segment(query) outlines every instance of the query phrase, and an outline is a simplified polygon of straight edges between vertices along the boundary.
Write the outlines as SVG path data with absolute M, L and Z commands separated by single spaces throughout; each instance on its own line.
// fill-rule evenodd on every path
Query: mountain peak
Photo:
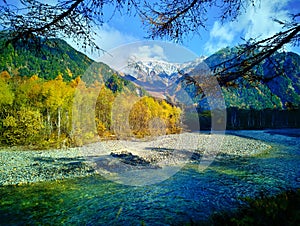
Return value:
M 204 57 L 201 57 L 197 58 L 193 61 L 181 63 L 168 62 L 168 61 L 156 59 L 146 58 L 137 60 L 135 59 L 130 59 L 128 62 L 128 66 L 124 69 L 123 73 L 130 75 L 138 79 L 147 80 L 147 77 L 151 78 L 152 77 L 156 76 L 156 75 L 163 78 L 168 78 L 172 77 L 172 75 L 176 74 L 180 71 L 184 70 L 185 72 L 192 68 L 193 68 L 200 63 L 206 58 Z

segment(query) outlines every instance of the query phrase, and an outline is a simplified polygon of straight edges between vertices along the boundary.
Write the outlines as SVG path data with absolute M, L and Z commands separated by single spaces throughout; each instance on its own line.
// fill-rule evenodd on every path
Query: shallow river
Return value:
M 136 187 L 115 183 L 100 176 L 95 176 L 52 182 L 42 182 L 29 185 L 0 187 L 0 225 L 64 224 L 77 225 L 168 225 L 173 224 L 177 225 L 208 220 L 210 215 L 219 211 L 232 211 L 245 204 L 242 198 L 249 197 L 256 197 L 262 194 L 269 195 L 276 194 L 285 190 L 300 188 L 300 153 L 299 130 L 272 130 L 267 133 L 260 131 L 238 131 L 239 135 L 258 138 L 272 143 L 273 148 L 266 154 L 254 157 L 242 158 L 235 158 L 228 160 L 216 159 L 205 171 L 198 171 L 198 164 L 188 164 L 177 173 L 168 179 L 157 184 Z

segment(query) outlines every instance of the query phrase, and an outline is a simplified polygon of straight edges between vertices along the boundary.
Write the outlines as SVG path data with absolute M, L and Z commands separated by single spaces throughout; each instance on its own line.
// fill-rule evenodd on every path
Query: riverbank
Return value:
M 199 161 L 204 158 L 217 159 L 233 159 L 238 157 L 253 156 L 257 155 L 269 150 L 272 147 L 267 143 L 257 140 L 231 135 L 214 135 L 190 133 L 163 136 L 150 140 L 123 140 L 103 141 L 76 148 L 53 150 L 35 151 L 19 150 L 12 148 L 8 148 L 0 151 L 0 186 L 11 185 L 18 185 L 42 181 L 48 181 L 59 180 L 69 178 L 84 177 L 96 174 L 103 168 L 107 171 L 113 171 L 122 163 L 122 170 L 133 170 L 147 168 L 162 168 L 166 166 Z
M 95 143 L 76 149 L 78 151 L 76 160 L 86 161 L 88 167 L 93 161 L 97 163 L 97 158 L 107 158 L 112 162 L 107 162 L 106 167 L 114 166 L 116 162 L 128 166 L 126 170 L 139 169 L 126 172 L 122 175 L 125 183 L 119 183 L 119 179 L 112 176 L 98 175 L 96 171 L 91 172 L 92 175 L 56 181 L 51 181 L 21 186 L 0 186 L 1 201 L 0 206 L 0 217 L 5 225 L 65 224 L 72 225 L 76 224 L 89 225 L 127 225 L 128 223 L 136 225 L 162 225 L 185 224 L 193 222 L 201 224 L 209 221 L 216 213 L 224 219 L 223 213 L 229 213 L 231 217 L 236 211 L 250 206 L 246 200 L 252 199 L 255 203 L 262 197 L 270 197 L 271 203 L 267 202 L 268 207 L 273 210 L 273 197 L 282 194 L 284 207 L 286 204 L 285 191 L 294 191 L 300 188 L 300 164 L 300 148 L 298 138 L 294 136 L 281 136 L 284 131 L 280 131 L 280 136 L 270 131 L 234 131 L 245 137 L 257 137 L 267 141 L 271 141 L 272 148 L 262 152 L 256 151 L 248 157 L 243 154 L 242 147 L 255 148 L 256 140 L 250 139 L 241 139 L 235 136 L 225 136 L 224 142 L 213 142 L 230 152 L 237 152 L 233 155 L 226 155 L 220 152 L 206 170 L 199 170 L 199 163 L 188 163 L 171 176 L 169 169 L 174 167 L 166 165 L 161 168 L 146 170 L 140 169 L 149 165 L 135 157 L 135 151 L 140 151 L 140 157 L 143 151 L 148 152 L 154 151 L 159 152 L 170 151 L 161 149 L 167 147 L 167 142 L 171 144 L 181 137 L 185 141 L 188 137 L 195 141 L 193 134 L 172 136 L 168 139 L 161 137 L 156 141 L 162 148 L 158 150 L 150 146 L 154 141 L 137 142 L 138 140 Z M 147 184 L 147 179 L 154 174 L 154 179 L 160 179 L 158 183 Z M 230 144 L 241 143 L 238 149 L 232 150 Z M 127 186 L 130 185 L 138 185 L 140 180 L 146 186 Z M 163 180 L 164 172 L 169 173 L 169 177 Z M 200 135 L 207 145 L 207 137 Z M 200 151 L 202 146 L 200 137 L 198 141 Z M 64 154 L 64 150 L 58 150 L 57 154 Z M 49 167 L 53 167 L 54 163 L 49 161 Z M 71 160 L 62 156 L 60 160 Z M 279 204 L 280 214 L 283 205 Z M 268 213 L 269 209 L 262 206 Z M 137 172 L 136 179 L 133 172 Z M 127 155 L 121 155 L 126 151 Z M 154 162 L 150 165 L 159 164 Z M 139 148 L 144 146 L 144 150 Z M 260 207 L 262 202 L 258 202 Z

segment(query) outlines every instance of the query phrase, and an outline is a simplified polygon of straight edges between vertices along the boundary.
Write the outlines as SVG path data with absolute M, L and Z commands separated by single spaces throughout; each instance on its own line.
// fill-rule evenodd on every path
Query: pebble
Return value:
M 160 167 L 167 165 L 175 165 L 183 161 L 199 161 L 204 154 L 207 158 L 215 157 L 216 159 L 225 158 L 235 158 L 256 155 L 272 147 L 268 144 L 258 140 L 244 138 L 232 135 L 214 135 L 191 133 L 185 133 L 174 135 L 168 135 L 157 137 L 147 141 L 127 140 L 118 140 L 106 141 L 90 144 L 82 147 L 66 149 L 37 151 L 29 150 L 16 150 L 12 148 L 8 148 L 0 150 L 0 186 L 30 183 L 38 181 L 55 180 L 67 178 L 80 177 L 88 176 L 97 173 L 93 163 L 93 158 L 110 154 L 115 152 L 124 151 L 138 157 L 139 158 L 134 160 L 142 163 L 149 162 Z M 218 147 L 213 146 L 214 141 L 218 143 Z M 212 150 L 209 145 L 214 148 Z

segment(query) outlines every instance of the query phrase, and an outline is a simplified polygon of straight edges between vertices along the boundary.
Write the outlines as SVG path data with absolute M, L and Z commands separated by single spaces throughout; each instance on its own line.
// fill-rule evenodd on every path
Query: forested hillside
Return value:
M 227 129 L 252 129 L 300 127 L 300 55 L 290 52 L 275 53 L 276 54 L 257 65 L 250 71 L 244 74 L 240 74 L 238 78 L 225 83 L 221 85 L 222 92 L 225 100 L 227 115 Z M 227 74 L 233 73 L 239 68 L 231 66 L 239 63 L 240 59 L 238 58 L 239 46 L 232 48 L 224 48 L 204 60 L 213 73 L 217 74 L 220 70 L 227 68 Z M 197 106 L 197 110 L 200 116 L 200 124 L 202 128 L 207 129 L 211 127 L 210 123 L 211 119 L 210 107 L 206 97 L 201 90 L 195 88 L 194 84 L 183 78 L 178 83 L 184 90 L 190 94 Z M 193 128 L 194 123 L 187 121 L 189 127 Z
M 83 54 L 75 50 L 64 41 L 59 39 L 55 39 L 43 42 L 43 39 L 40 44 L 34 43 L 30 43 L 26 45 L 20 43 L 8 44 L 6 48 L 1 49 L 0 64 L 1 71 L 6 71 L 10 74 L 30 77 L 36 75 L 47 80 L 54 79 L 60 74 L 67 82 L 83 74 L 93 61 Z
M 273 56 L 265 60 L 260 64 L 256 65 L 253 70 L 241 75 L 238 79 L 228 82 L 223 87 L 223 91 L 226 101 L 227 107 L 236 107 L 242 109 L 253 109 L 257 110 L 270 109 L 279 109 L 298 108 L 300 105 L 300 57 L 297 53 L 290 52 L 275 53 Z M 240 59 L 235 59 L 238 55 L 239 47 L 233 48 L 224 48 L 206 59 L 205 61 L 211 68 L 215 72 L 221 69 L 228 67 L 232 64 L 238 63 Z M 228 69 L 228 73 L 233 72 L 237 68 Z M 232 62 L 228 59 L 233 59 Z M 222 62 L 227 62 L 223 64 Z
M 80 145 L 95 141 L 96 137 L 107 138 L 116 137 L 114 125 L 122 123 L 123 118 L 114 117 L 114 124 L 112 126 L 112 117 L 113 105 L 116 98 L 122 95 L 135 97 L 136 101 L 130 110 L 130 122 L 131 136 L 144 137 L 152 134 L 150 124 L 158 118 L 163 124 L 165 129 L 162 134 L 180 132 L 180 109 L 170 105 L 164 101 L 145 96 L 142 90 L 123 78 L 116 72 L 103 63 L 97 63 L 75 50 L 63 41 L 58 40 L 44 42 L 38 51 L 35 45 L 22 46 L 18 43 L 14 46 L 10 45 L 2 51 L 0 61 L 0 140 L 3 145 L 33 145 L 37 147 L 56 147 Z M 90 120 L 92 122 L 75 121 L 73 116 L 80 112 L 82 118 Z M 81 129 L 85 126 L 78 124 L 89 123 L 97 128 Z M 96 103 L 89 103 L 95 99 L 92 98 L 96 94 Z M 95 114 L 94 118 L 90 119 L 91 112 Z M 126 100 L 122 105 L 126 109 Z M 86 110 L 88 105 L 94 108 Z M 76 107 L 73 106 L 76 101 Z
M 211 129 L 211 107 L 207 98 L 207 93 L 203 93 L 200 75 L 194 70 L 202 67 L 207 68 L 209 73 L 219 81 L 226 106 L 227 118 L 227 129 L 252 129 L 275 128 L 300 127 L 300 56 L 292 52 L 278 52 L 254 66 L 252 70 L 244 72 L 240 71 L 243 66 L 239 64 L 244 61 L 239 52 L 243 50 L 243 46 L 237 46 L 232 48 L 225 48 L 206 58 L 198 58 L 192 62 L 188 62 L 181 64 L 171 63 L 167 63 L 163 61 L 152 60 L 148 62 L 139 61 L 135 63 L 131 74 L 125 76 L 136 84 L 141 85 L 147 90 L 161 96 L 165 96 L 168 100 L 181 106 L 184 110 L 185 114 L 184 122 L 189 129 L 195 130 L 199 130 L 199 116 L 201 129 Z M 227 79 L 234 74 L 235 79 Z M 226 71 L 226 73 L 219 74 L 220 71 Z M 214 87 L 209 87 L 212 92 Z M 228 82 L 222 82 L 224 80 Z
M 180 105 L 181 109 L 165 101 L 146 96 L 144 90 L 123 77 L 107 65 L 95 62 L 71 47 L 65 42 L 58 39 L 45 41 L 38 45 L 29 43 L 25 46 L 20 43 L 10 44 L 6 48 L 1 50 L 0 67 L 0 140 L 3 145 L 32 145 L 42 147 L 81 145 L 85 143 L 92 142 L 98 137 L 108 139 L 132 136 L 141 138 L 147 136 L 177 133 L 183 129 L 192 130 L 211 129 L 211 111 L 204 94 L 191 83 L 186 82 L 184 75 L 172 83 L 172 87 L 168 89 L 169 95 L 176 96 L 180 90 L 184 90 L 194 102 L 187 106 Z M 300 97 L 300 57 L 293 53 L 278 53 L 271 58 L 256 66 L 253 71 L 223 85 L 222 89 L 227 109 L 227 129 L 249 129 L 283 127 L 300 127 L 299 115 Z M 204 60 L 213 72 L 224 66 L 220 63 L 227 60 L 236 55 L 237 48 L 225 48 Z M 166 73 L 164 79 L 170 79 Z
M 271 57 L 265 60 L 261 63 L 255 66 L 253 70 L 241 75 L 238 79 L 226 83 L 222 88 L 227 108 L 227 127 L 235 129 L 251 129 L 274 128 L 296 127 L 300 126 L 300 57 L 298 54 L 291 52 L 278 52 Z M 226 48 L 219 51 L 206 59 L 205 62 L 210 66 L 213 71 L 219 70 L 220 68 L 229 67 L 232 62 L 222 63 L 223 62 L 236 57 L 239 50 L 239 46 L 234 48 Z M 227 71 L 230 72 L 236 70 L 235 67 Z M 234 60 L 238 63 L 238 57 Z

